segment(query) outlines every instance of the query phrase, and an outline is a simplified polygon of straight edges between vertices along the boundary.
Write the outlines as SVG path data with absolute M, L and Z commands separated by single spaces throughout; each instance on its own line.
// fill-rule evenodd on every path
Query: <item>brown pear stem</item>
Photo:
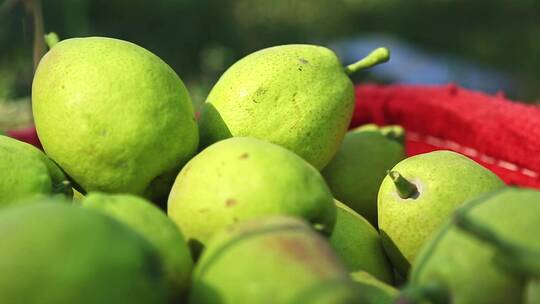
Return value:
M 395 186 L 399 196 L 403 199 L 406 199 L 411 198 L 418 194 L 418 190 L 416 186 L 416 185 L 409 181 L 400 174 L 399 172 L 395 171 L 387 171 L 388 176 L 391 178 L 394 183 Z

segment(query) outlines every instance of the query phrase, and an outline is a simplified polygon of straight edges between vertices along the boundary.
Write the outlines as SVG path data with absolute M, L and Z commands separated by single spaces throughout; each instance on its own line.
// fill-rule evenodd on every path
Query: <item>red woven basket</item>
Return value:
M 506 99 L 501 94 L 493 96 L 464 89 L 454 85 L 439 86 L 369 85 L 361 85 L 356 88 L 356 106 L 351 125 L 353 127 L 367 123 L 374 123 L 379 125 L 398 124 L 407 130 L 406 149 L 409 156 L 441 149 L 450 150 L 466 155 L 491 170 L 503 179 L 507 184 L 540 189 L 540 107 L 514 102 Z

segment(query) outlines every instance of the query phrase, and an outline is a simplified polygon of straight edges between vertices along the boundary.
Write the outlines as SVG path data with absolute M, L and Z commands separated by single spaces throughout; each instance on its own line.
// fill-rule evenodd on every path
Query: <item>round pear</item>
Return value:
M 222 75 L 209 94 L 202 109 L 200 118 L 201 144 L 206 146 L 223 139 L 235 136 L 259 138 L 282 146 L 296 153 L 318 169 L 322 169 L 332 158 L 338 149 L 352 117 L 355 99 L 353 84 L 349 75 L 389 59 L 389 51 L 381 47 L 362 60 L 344 68 L 334 52 L 327 48 L 315 45 L 296 44 L 276 46 L 260 50 L 248 55 L 234 64 Z
M 133 193 L 157 200 L 166 196 L 175 177 L 185 162 L 195 154 L 198 143 L 198 131 L 189 94 L 182 81 L 172 69 L 158 57 L 144 48 L 123 40 L 101 37 L 64 39 L 54 46 L 41 60 L 35 74 L 32 86 L 32 106 L 37 132 L 45 151 L 77 184 L 77 188 L 84 192 L 97 191 L 116 193 Z
M 188 162 L 175 181 L 168 200 L 168 214 L 181 229 L 196 254 L 214 234 L 235 222 L 272 215 L 290 215 L 300 217 L 310 222 L 318 229 L 329 234 L 335 224 L 336 212 L 332 195 L 320 173 L 312 166 L 294 153 L 282 147 L 259 139 L 237 137 L 224 140 L 214 144 L 204 150 Z
M 493 173 L 467 157 L 451 151 L 434 151 L 405 159 L 396 165 L 383 180 L 378 195 L 378 222 L 383 245 L 393 265 L 404 275 L 414 261 L 421 247 L 426 241 L 444 222 L 458 206 L 479 195 L 503 187 L 504 183 Z
M 272 216 L 260 219 L 242 222 L 227 228 L 210 241 L 195 269 L 189 303 L 203 304 L 208 303 L 276 303 L 320 303 L 331 304 L 362 303 L 348 273 L 331 250 L 326 240 L 312 229 L 308 223 L 297 218 L 278 216 Z
M 330 163 L 321 171 L 335 198 L 339 200 L 357 212 L 369 221 L 374 227 L 378 227 L 377 218 L 377 194 L 381 183 L 388 171 L 406 156 L 403 145 L 404 131 L 400 126 L 388 126 L 380 128 L 371 124 L 362 126 L 348 132 L 345 136 L 338 151 Z
M 72 197 L 71 185 L 67 178 L 60 168 L 41 151 L 35 147 L 31 145 L 6 136 L 0 135 L 0 171 L 2 176 L 0 179 L 0 208 L 9 205 L 22 201 L 30 201 L 39 197 L 58 194 L 67 197 Z

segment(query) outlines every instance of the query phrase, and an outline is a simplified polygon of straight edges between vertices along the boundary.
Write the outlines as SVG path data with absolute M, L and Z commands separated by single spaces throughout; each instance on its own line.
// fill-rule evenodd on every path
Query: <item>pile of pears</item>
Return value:
M 0 138 L 0 303 L 51 304 L 149 303 L 233 304 L 252 303 L 318 303 L 322 304 L 371 303 L 540 303 L 540 212 L 540 191 L 506 186 L 495 174 L 465 156 L 451 151 L 437 151 L 406 158 L 404 146 L 406 133 L 401 126 L 365 125 L 348 131 L 355 103 L 354 85 L 348 76 L 389 60 L 389 50 L 380 47 L 356 63 L 344 67 L 332 50 L 316 45 L 280 45 L 256 51 L 233 64 L 217 81 L 196 117 L 188 90 L 178 75 L 156 55 L 134 43 L 102 36 L 49 42 L 50 51 L 40 60 L 32 85 L 32 106 L 36 129 L 44 151 L 6 136 Z

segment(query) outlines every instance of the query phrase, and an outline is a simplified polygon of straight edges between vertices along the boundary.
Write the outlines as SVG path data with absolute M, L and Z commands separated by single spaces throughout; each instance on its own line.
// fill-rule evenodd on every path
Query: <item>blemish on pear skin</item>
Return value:
M 237 201 L 234 199 L 227 199 L 225 203 L 226 207 L 231 207 L 237 204 Z
M 307 64 L 310 62 L 306 59 L 304 58 L 300 58 L 297 60 L 303 64 Z
M 283 255 L 298 261 L 301 263 L 306 263 L 315 274 L 322 274 L 326 273 L 326 269 L 325 258 L 332 256 L 324 246 L 314 246 L 318 249 L 316 254 L 314 254 L 313 248 L 305 242 L 295 238 L 283 237 L 272 239 L 267 242 L 268 246 L 282 253 Z
M 242 153 L 244 154 L 240 155 L 239 159 L 245 159 L 249 158 L 249 154 L 247 153 Z

